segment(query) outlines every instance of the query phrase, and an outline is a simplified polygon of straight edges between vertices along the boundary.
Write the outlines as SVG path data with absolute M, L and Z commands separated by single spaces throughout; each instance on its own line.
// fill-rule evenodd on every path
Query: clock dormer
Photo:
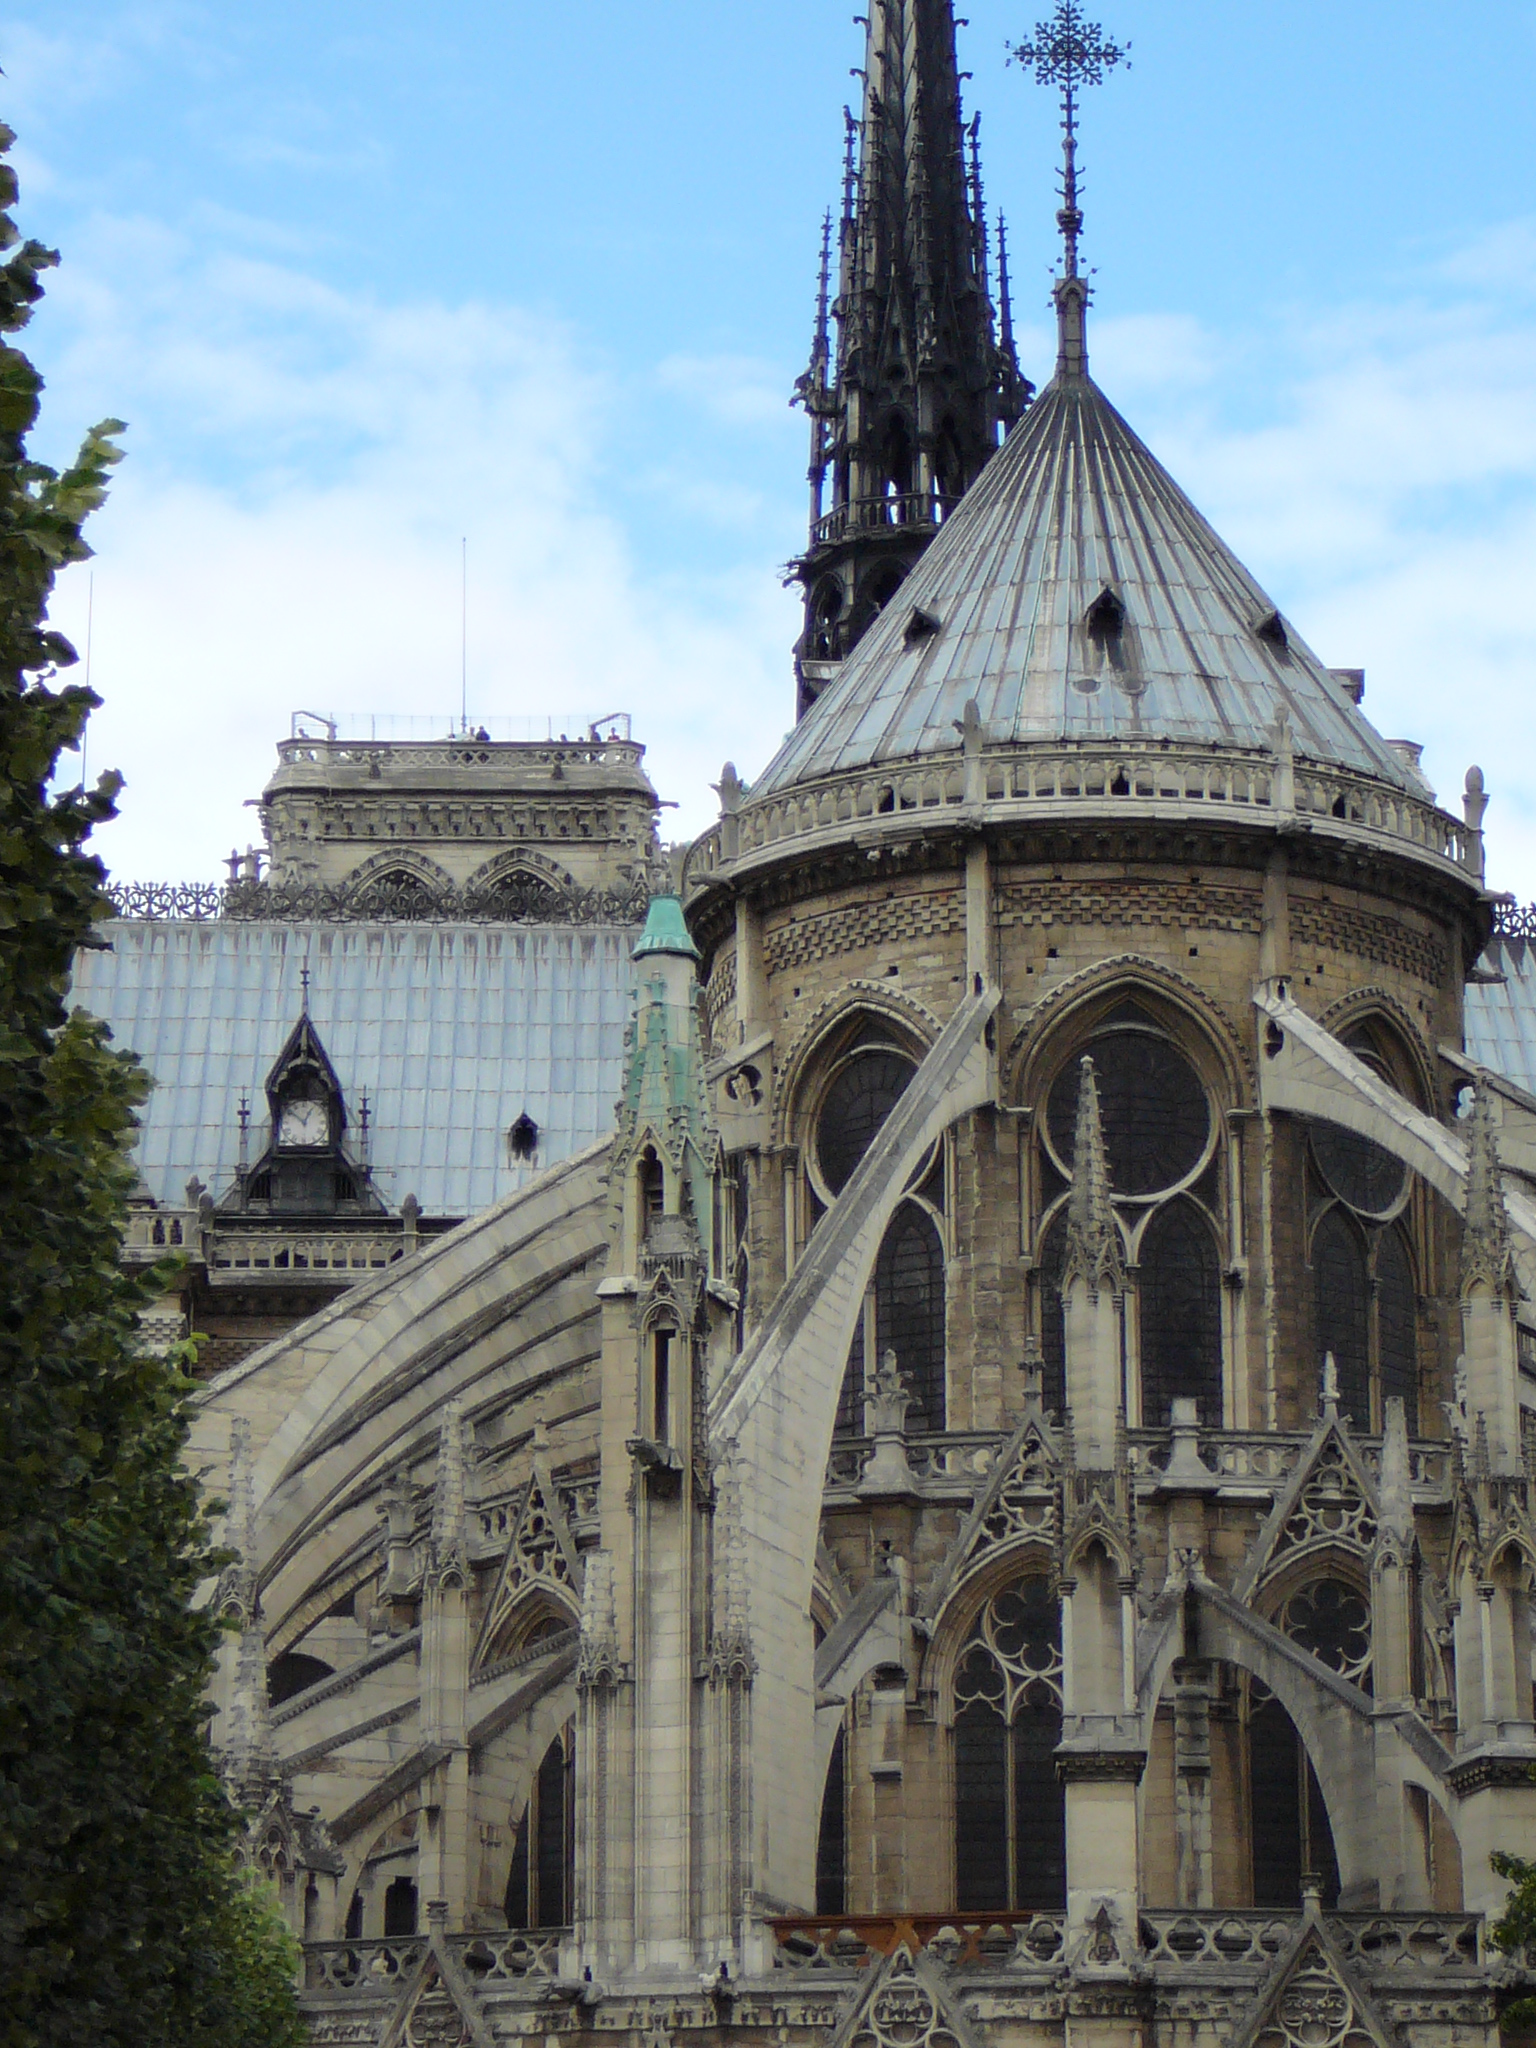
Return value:
M 239 1176 L 233 1206 L 258 1214 L 313 1217 L 383 1213 L 383 1205 L 372 1187 L 367 1163 L 347 1143 L 348 1115 L 340 1079 L 306 1010 L 294 1028 L 267 1077 L 265 1088 L 269 1111 L 269 1140 L 259 1159 Z

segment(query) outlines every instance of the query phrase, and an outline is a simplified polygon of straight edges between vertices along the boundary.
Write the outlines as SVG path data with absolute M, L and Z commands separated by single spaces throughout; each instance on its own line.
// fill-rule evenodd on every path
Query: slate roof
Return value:
M 1270 748 L 1280 708 L 1288 711 L 1296 755 L 1364 773 L 1422 796 L 1427 793 L 1360 713 L 1341 684 L 1285 623 L 1277 641 L 1257 631 L 1274 604 L 1092 381 L 1085 376 L 1060 375 L 1023 416 L 894 598 L 752 788 L 753 799 L 826 775 L 953 749 L 966 701 L 977 699 L 988 745 L 1150 735 L 1190 743 Z M 1106 588 L 1125 606 L 1118 670 L 1094 647 L 1084 619 Z M 911 633 L 915 611 L 925 614 L 933 629 Z
M 218 1196 L 230 1184 L 238 1157 L 238 1107 L 242 1092 L 253 1107 L 249 1157 L 256 1160 L 268 1139 L 265 1079 L 302 1010 L 300 970 L 309 964 L 309 1012 L 341 1080 L 355 1149 L 361 1093 L 369 1094 L 375 1185 L 391 1210 L 413 1192 L 428 1215 L 468 1216 L 613 1131 L 623 1076 L 623 1039 L 632 1004 L 634 931 L 615 927 L 507 927 L 393 924 L 301 925 L 148 919 L 100 927 L 112 950 L 79 956 L 73 1002 L 108 1022 L 118 1043 L 137 1051 L 156 1078 L 136 1156 L 141 1177 L 158 1202 L 179 1206 L 194 1173 Z M 530 1164 L 509 1159 L 506 1133 L 523 1110 L 540 1126 L 537 1154 Z

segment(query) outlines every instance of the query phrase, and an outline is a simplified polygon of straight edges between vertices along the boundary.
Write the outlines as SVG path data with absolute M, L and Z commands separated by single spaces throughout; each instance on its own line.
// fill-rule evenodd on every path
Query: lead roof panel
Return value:
M 258 1158 L 269 1137 L 264 1081 L 302 1010 L 301 971 L 310 968 L 309 1013 L 342 1082 L 354 1152 L 362 1095 L 369 1096 L 371 1153 L 379 1194 L 392 1209 L 413 1192 L 428 1215 L 468 1215 L 611 1132 L 623 1074 L 623 1037 L 631 1008 L 633 931 L 619 927 L 301 926 L 170 921 L 112 923 L 100 929 L 111 950 L 79 956 L 72 1001 L 110 1024 L 116 1042 L 140 1055 L 157 1084 L 144 1111 L 136 1164 L 156 1200 L 180 1205 L 187 1181 L 196 1175 L 219 1197 L 232 1182 L 238 1158 L 240 1097 L 251 1103 L 250 1159 Z M 510 1160 L 506 1132 L 525 1110 L 540 1128 L 535 1162 Z
M 1258 749 L 1273 748 L 1277 715 L 1286 712 L 1297 756 L 1371 775 L 1422 797 L 1428 794 L 1358 710 L 1343 687 L 1286 623 L 1278 639 L 1260 631 L 1274 604 L 1097 387 L 1084 377 L 1056 380 L 1022 418 L 898 591 L 752 788 L 756 798 L 820 777 L 955 750 L 967 700 L 976 700 L 989 745 L 1137 738 Z M 1112 660 L 1092 645 L 1088 610 L 1107 589 L 1125 608 Z M 919 609 L 937 628 L 913 637 L 906 630 Z

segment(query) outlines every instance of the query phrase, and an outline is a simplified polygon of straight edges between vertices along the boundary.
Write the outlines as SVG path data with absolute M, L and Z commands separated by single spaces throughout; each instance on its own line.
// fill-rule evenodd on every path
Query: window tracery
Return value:
M 993 1595 L 978 1613 L 961 1654 L 954 1680 L 956 1899 L 958 1910 L 1059 1910 L 1065 1903 L 1065 1808 L 1054 1760 L 1062 1729 L 1062 1652 L 1060 1599 L 1043 1575 L 1020 1577 Z
M 1064 1317 L 1061 1286 L 1082 1052 L 1092 1052 L 1115 1213 L 1125 1240 L 1131 1283 L 1129 1349 L 1138 1369 L 1141 1424 L 1167 1427 L 1174 1398 L 1195 1398 L 1203 1424 L 1220 1427 L 1223 1417 L 1222 1240 L 1210 1206 L 1219 1196 L 1220 1127 L 1209 1092 L 1191 1060 L 1135 1002 L 1122 1001 L 1063 1059 L 1048 1092 L 1039 1157 L 1039 1192 L 1043 1210 L 1037 1257 L 1045 1406 L 1058 1413 L 1066 1407 Z
M 941 1431 L 946 1424 L 945 1249 L 940 1227 L 944 1200 L 942 1153 L 939 1148 L 922 1182 L 897 1208 L 880 1247 L 867 1296 L 854 1331 L 840 1389 L 834 1434 L 848 1435 L 862 1432 L 866 1383 L 873 1363 L 891 1349 L 912 1399 L 906 1427 L 915 1431 Z M 810 1197 L 815 1209 L 840 1194 L 917 1070 L 912 1056 L 884 1040 L 856 1041 L 828 1082 L 814 1117 Z
M 1418 1300 L 1412 1244 L 1414 1177 L 1402 1161 L 1369 1138 L 1317 1119 L 1308 1125 L 1308 1154 L 1314 1201 L 1311 1232 L 1316 1352 L 1319 1373 L 1330 1350 L 1337 1368 L 1341 1408 L 1361 1430 L 1378 1431 L 1384 1426 L 1385 1402 L 1394 1397 L 1404 1400 L 1409 1431 L 1416 1434 L 1419 1425 Z M 1371 1020 L 1344 1034 L 1343 1043 L 1389 1087 L 1414 1097 L 1407 1056 L 1389 1032 Z

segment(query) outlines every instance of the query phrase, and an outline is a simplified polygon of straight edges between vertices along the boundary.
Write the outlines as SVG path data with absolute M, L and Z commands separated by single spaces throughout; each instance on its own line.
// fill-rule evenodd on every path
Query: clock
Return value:
M 291 1101 L 283 1105 L 279 1118 L 278 1141 L 283 1146 L 315 1147 L 327 1145 L 330 1138 L 330 1121 L 326 1104 L 318 1100 L 305 1098 Z

